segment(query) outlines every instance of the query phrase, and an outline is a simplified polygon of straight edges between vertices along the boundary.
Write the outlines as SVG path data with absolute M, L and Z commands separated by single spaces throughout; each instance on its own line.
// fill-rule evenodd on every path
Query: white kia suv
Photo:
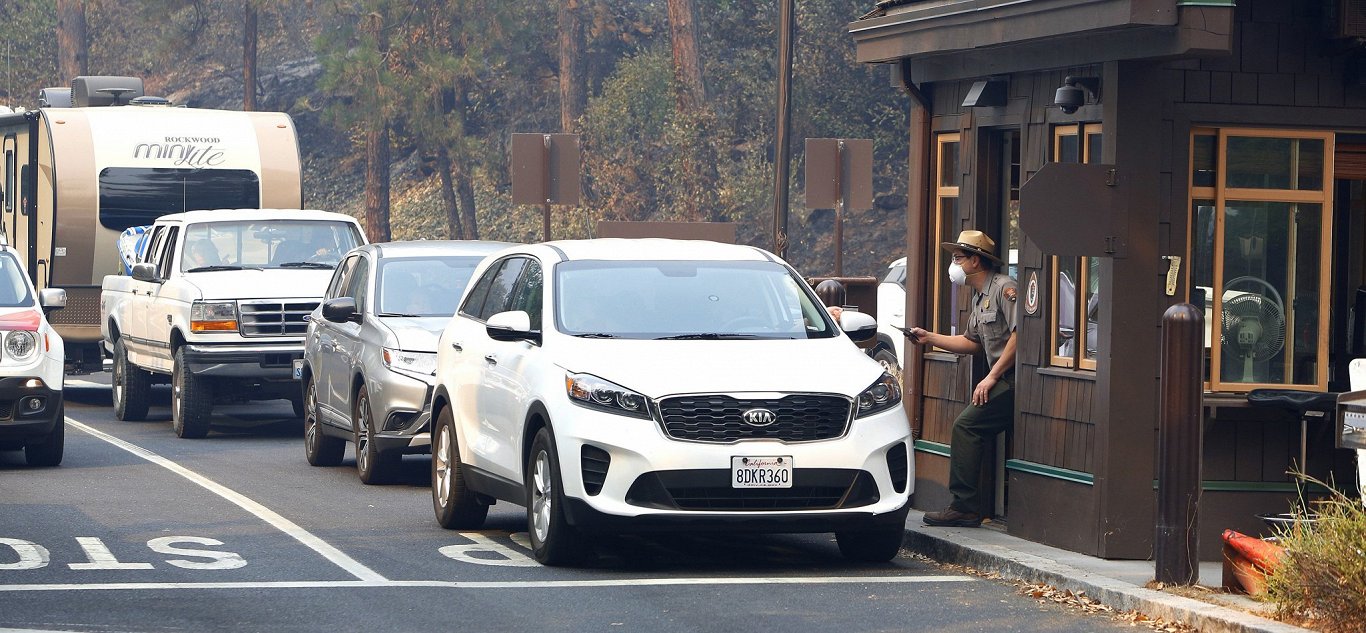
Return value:
M 855 560 L 889 560 L 900 550 L 913 479 L 908 425 L 897 381 L 849 340 L 873 337 L 877 325 L 870 315 L 846 311 L 838 326 L 800 276 L 782 260 L 758 248 L 695 241 L 599 239 L 518 246 L 491 255 L 481 264 L 438 345 L 437 382 L 432 398 L 433 504 L 439 523 L 446 528 L 478 529 L 496 499 L 526 506 L 531 546 L 537 561 L 552 565 L 577 563 L 587 551 L 585 537 L 597 533 L 704 530 L 778 532 L 834 532 L 841 552 Z

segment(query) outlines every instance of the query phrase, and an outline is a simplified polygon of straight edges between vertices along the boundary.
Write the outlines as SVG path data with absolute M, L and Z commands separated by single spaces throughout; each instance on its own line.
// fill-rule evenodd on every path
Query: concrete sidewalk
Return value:
M 1136 611 L 1147 616 L 1184 624 L 1204 632 L 1271 633 L 1306 632 L 1310 630 L 1251 614 L 1241 609 L 1268 610 L 1266 605 L 1242 596 L 1227 594 L 1211 594 L 1211 598 L 1231 606 L 1224 606 L 1144 588 L 1155 576 L 1154 562 L 1107 560 L 1058 549 L 1009 535 L 997 527 L 965 528 L 930 527 L 922 524 L 922 512 L 913 510 L 908 517 L 904 547 L 940 562 L 967 566 L 978 570 L 997 573 L 1006 578 L 1044 584 L 1060 589 L 1081 592 L 1118 611 Z M 1200 585 L 1215 587 L 1221 585 L 1222 569 L 1217 561 L 1200 564 Z

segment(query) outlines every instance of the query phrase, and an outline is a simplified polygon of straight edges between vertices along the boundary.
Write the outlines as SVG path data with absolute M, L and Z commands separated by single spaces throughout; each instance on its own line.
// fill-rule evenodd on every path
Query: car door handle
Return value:
M 456 352 L 463 352 L 463 347 L 457 342 L 453 342 L 452 341 L 451 346 Z
M 497 361 L 496 357 L 491 354 L 484 356 L 484 360 L 491 365 L 496 365 Z

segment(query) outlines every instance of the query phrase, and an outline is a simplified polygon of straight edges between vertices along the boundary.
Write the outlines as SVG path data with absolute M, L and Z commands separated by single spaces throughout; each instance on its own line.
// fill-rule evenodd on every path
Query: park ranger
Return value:
M 974 290 L 965 334 L 945 335 L 914 327 L 903 331 L 912 342 L 963 354 L 984 354 L 990 371 L 974 387 L 970 403 L 955 420 L 952 430 L 949 487 L 953 500 L 947 509 L 924 514 L 924 523 L 935 526 L 978 527 L 987 513 L 986 498 L 981 492 L 980 477 L 983 448 L 1013 424 L 1016 344 L 1016 282 L 1001 271 L 1002 260 L 995 254 L 996 246 L 992 239 L 980 231 L 964 230 L 954 242 L 943 242 L 942 247 L 953 255 L 947 274 L 955 285 L 968 285 Z

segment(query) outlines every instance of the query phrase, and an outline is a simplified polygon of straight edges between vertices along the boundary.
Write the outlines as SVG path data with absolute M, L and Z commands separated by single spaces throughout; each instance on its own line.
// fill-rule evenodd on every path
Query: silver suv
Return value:
M 305 445 L 307 461 L 314 466 L 335 466 L 341 462 L 347 440 L 354 442 L 359 479 L 368 484 L 381 483 L 391 478 L 403 454 L 429 452 L 429 410 L 425 409 L 435 377 L 437 339 L 450 319 L 473 272 L 485 255 L 510 245 L 498 242 L 456 241 L 419 241 L 372 244 L 351 250 L 338 265 L 322 303 L 310 316 L 304 355 L 294 370 L 302 382 L 305 414 Z

